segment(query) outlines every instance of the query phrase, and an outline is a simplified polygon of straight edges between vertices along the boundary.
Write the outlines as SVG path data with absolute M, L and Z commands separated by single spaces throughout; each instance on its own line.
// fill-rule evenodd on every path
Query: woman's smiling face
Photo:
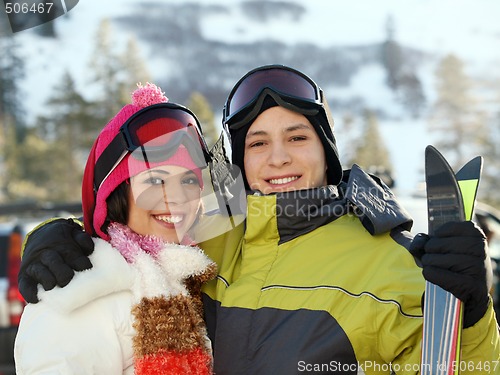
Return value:
M 244 164 L 246 178 L 251 189 L 260 191 L 265 194 L 277 192 L 289 191 L 312 188 L 326 185 L 326 163 L 324 149 L 320 139 L 313 127 L 305 116 L 277 105 L 266 110 L 257 117 L 250 127 L 245 139 Z
M 201 193 L 200 182 L 193 171 L 183 167 L 171 165 L 165 165 L 148 170 L 130 178 L 129 213 L 128 226 L 135 232 L 139 234 L 156 236 L 168 242 L 179 243 L 198 217 L 201 205 Z

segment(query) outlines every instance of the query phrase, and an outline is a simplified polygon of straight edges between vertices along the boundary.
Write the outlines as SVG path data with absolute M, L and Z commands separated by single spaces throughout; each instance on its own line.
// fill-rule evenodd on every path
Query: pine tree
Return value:
M 4 128 L 2 120 L 0 118 L 0 149 L 3 150 L 5 149 L 5 138 L 6 136 L 4 132 Z M 6 168 L 4 158 L 3 152 L 1 153 L 0 154 L 0 176 L 7 176 Z M 6 182 L 0 180 L 0 203 L 4 201 L 5 199 L 5 186 Z
M 350 165 L 354 163 L 355 155 L 355 149 L 346 145 L 351 145 L 356 144 L 356 140 L 360 137 L 357 133 L 359 129 L 357 125 L 356 121 L 358 117 L 354 115 L 350 112 L 347 112 L 342 115 L 341 121 L 338 124 L 336 121 L 334 131 L 342 135 L 341 139 L 337 139 L 337 145 L 341 160 L 342 164 Z
M 125 52 L 120 55 L 120 63 L 122 67 L 122 78 L 120 78 L 119 91 L 120 89 L 121 101 L 123 103 L 129 103 L 131 93 L 137 88 L 137 84 L 143 84 L 151 81 L 151 76 L 145 62 L 141 57 L 141 52 L 137 40 L 132 36 L 128 41 L 126 47 Z
M 87 101 L 78 91 L 74 80 L 70 73 L 65 71 L 59 85 L 54 87 L 54 93 L 47 102 L 47 108 L 50 116 L 39 116 L 37 122 L 37 128 L 42 138 L 49 140 L 59 140 L 65 143 L 70 150 L 90 149 L 91 145 L 104 124 L 98 122 L 99 118 L 94 113 L 98 103 Z
M 21 99 L 20 80 L 24 78 L 24 62 L 20 56 L 18 50 L 18 46 L 15 40 L 12 36 L 6 29 L 7 25 L 0 24 L 0 115 L 4 127 L 12 126 L 15 130 L 17 141 L 21 140 L 25 132 L 24 125 L 24 117 L 25 113 Z
M 500 151 L 498 145 L 500 142 L 500 114 L 491 125 L 491 130 L 488 134 L 489 136 L 487 141 L 482 149 L 483 150 L 481 154 L 484 158 L 484 165 L 481 185 L 481 189 L 479 190 L 480 198 L 489 203 L 498 207 L 500 207 L 500 190 L 497 188 L 500 184 Z
M 5 188 L 5 195 L 11 200 L 23 200 L 27 198 L 39 201 L 50 201 L 54 202 L 60 200 L 64 201 L 80 199 L 80 187 L 63 195 L 60 192 L 65 190 L 68 185 L 68 181 L 75 177 L 80 178 L 77 171 L 82 167 L 75 168 L 68 175 L 68 169 L 65 165 L 67 162 L 68 156 L 65 149 L 55 142 L 47 142 L 35 134 L 35 129 L 31 128 L 27 133 L 22 144 L 18 144 L 8 141 L 8 151 L 11 156 L 7 161 L 7 171 L 8 171 Z M 64 159 L 65 163 L 61 163 Z
M 395 29 L 394 20 L 392 17 L 388 17 L 386 24 L 386 29 L 387 37 L 381 48 L 381 58 L 382 64 L 386 71 L 386 81 L 388 86 L 394 91 L 398 89 L 400 82 L 400 77 L 402 73 L 404 64 L 404 58 L 402 50 L 400 46 L 395 39 Z
M 0 178 L 0 197 L 5 197 L 10 198 L 8 194 L 8 186 L 11 182 L 10 177 L 19 167 L 19 161 L 17 158 L 17 153 L 10 152 L 11 149 L 16 148 L 24 141 L 26 134 L 26 129 L 24 121 L 25 112 L 21 98 L 20 86 L 19 82 L 24 76 L 24 63 L 18 52 L 18 47 L 16 42 L 9 30 L 6 23 L 0 23 L 0 130 L 0 169 L 2 178 Z
M 457 57 L 453 55 L 448 55 L 441 60 L 435 73 L 437 98 L 433 106 L 429 123 L 432 131 L 438 133 L 438 140 L 435 146 L 447 156 L 454 168 L 459 168 L 479 151 L 481 142 L 478 134 L 485 134 L 484 114 L 478 109 L 476 101 L 472 94 L 472 82 L 465 72 L 464 63 Z
M 104 123 L 111 118 L 128 102 L 124 99 L 124 68 L 119 54 L 115 51 L 112 36 L 112 28 L 109 19 L 103 19 L 100 24 L 96 34 L 94 50 L 90 61 L 91 77 L 93 84 L 97 86 L 99 93 L 96 100 L 100 105 L 95 110 L 99 112 L 99 116 L 102 120 L 101 123 Z
M 419 117 L 425 105 L 426 99 L 422 87 L 420 80 L 415 73 L 416 72 L 408 71 L 403 73 L 402 73 L 399 79 L 398 99 L 405 108 L 409 111 L 411 115 L 415 118 Z
M 129 82 L 134 85 L 134 90 L 136 83 L 145 83 L 151 81 L 151 75 L 146 64 L 144 59 L 141 56 L 141 51 L 138 43 L 136 37 L 131 37 L 128 41 L 126 46 L 125 53 L 121 57 L 121 62 L 124 69 L 125 75 L 125 82 Z M 129 100 L 130 96 L 125 99 Z
M 397 99 L 408 112 L 415 118 L 419 116 L 425 104 L 426 100 L 420 80 L 410 59 L 406 56 L 404 51 L 400 44 L 395 40 L 395 27 L 393 17 L 388 17 L 386 24 L 386 29 L 387 37 L 381 48 L 381 62 L 386 71 L 386 82 L 389 88 L 391 88 L 396 95 Z
M 199 92 L 194 92 L 190 97 L 188 101 L 187 107 L 193 111 L 197 117 L 201 124 L 206 141 L 209 148 L 213 146 L 219 137 L 220 133 L 215 126 L 214 115 L 209 103 L 205 97 Z
M 145 83 L 151 80 L 147 65 L 144 60 L 140 57 L 141 53 L 137 41 L 133 38 L 129 39 L 124 53 L 121 53 L 114 48 L 113 31 L 111 23 L 108 19 L 104 19 L 100 24 L 96 34 L 96 42 L 90 63 L 91 75 L 93 84 L 99 89 L 100 94 L 96 99 L 96 106 L 94 109 L 99 115 L 100 121 L 97 122 L 104 125 L 111 118 L 126 104 L 130 102 L 130 95 L 137 87 L 137 83 Z
M 54 95 L 48 100 L 47 105 L 49 116 L 39 116 L 37 120 L 36 134 L 51 147 L 50 153 L 44 151 L 44 157 L 51 162 L 39 167 L 43 174 L 33 174 L 32 171 L 24 177 L 28 180 L 32 181 L 40 187 L 45 187 L 50 194 L 50 201 L 61 201 L 79 199 L 82 172 L 85 158 L 102 125 L 92 112 L 96 104 L 87 102 L 77 90 L 72 76 L 66 71 L 59 85 L 54 88 Z M 41 180 L 34 180 L 37 175 Z
M 382 178 L 389 186 L 393 186 L 392 175 L 392 164 L 390 160 L 390 156 L 387 148 L 380 133 L 379 126 L 376 115 L 372 111 L 366 110 L 364 114 L 364 121 L 363 130 L 356 146 L 353 162 L 357 164 L 366 170 L 375 174 Z
M 481 155 L 484 159 L 483 168 L 480 186 L 478 193 L 478 198 L 482 201 L 500 208 L 500 191 L 497 186 L 500 186 L 500 149 L 498 146 L 500 142 L 500 77 L 496 76 L 492 73 L 486 77 L 475 77 L 469 80 L 473 82 L 473 91 L 477 96 L 475 108 L 479 108 L 481 110 L 476 110 L 478 119 L 480 120 L 480 131 L 475 132 L 473 142 L 475 155 Z

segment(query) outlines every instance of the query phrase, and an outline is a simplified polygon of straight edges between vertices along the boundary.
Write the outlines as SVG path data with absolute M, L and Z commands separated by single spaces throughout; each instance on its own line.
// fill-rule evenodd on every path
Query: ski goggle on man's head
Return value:
M 144 170 L 160 165 L 174 156 L 181 145 L 185 149 L 196 166 L 201 169 L 205 168 L 210 161 L 210 155 L 202 135 L 200 124 L 194 115 L 189 109 L 174 103 L 161 103 L 144 108 L 133 115 L 121 126 L 119 132 L 100 156 L 95 165 L 94 188 L 96 192 L 102 184 L 126 156 L 130 155 L 128 163 L 131 176 L 140 169 Z
M 267 93 L 273 97 L 278 104 L 286 107 L 288 106 L 301 108 L 323 106 L 323 93 L 319 86 L 310 78 L 301 72 L 289 67 L 281 65 L 267 65 L 255 69 L 249 72 L 238 81 L 230 93 L 223 108 L 223 123 L 230 129 L 237 129 L 245 125 L 249 118 L 255 117 L 260 110 L 261 105 L 258 105 L 258 99 L 263 100 L 263 93 Z

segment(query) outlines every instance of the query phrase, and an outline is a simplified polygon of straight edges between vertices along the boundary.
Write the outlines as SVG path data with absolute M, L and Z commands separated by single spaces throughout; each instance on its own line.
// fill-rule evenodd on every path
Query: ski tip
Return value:
M 444 160 L 445 160 L 444 156 L 441 153 L 437 148 L 432 145 L 428 145 L 425 149 L 425 155 L 426 159 L 429 158 L 438 158 Z
M 483 156 L 477 156 L 472 159 L 463 166 L 457 173 L 457 178 L 460 180 L 479 179 L 482 171 L 483 161 Z
M 427 145 L 425 149 L 426 156 L 428 153 L 432 153 L 436 152 L 439 153 L 439 151 L 432 145 Z
M 425 151 L 425 165 L 426 173 L 429 172 L 428 174 L 435 174 L 443 171 L 444 170 L 450 171 L 454 174 L 452 169 L 448 162 L 442 154 L 432 145 L 427 145 Z

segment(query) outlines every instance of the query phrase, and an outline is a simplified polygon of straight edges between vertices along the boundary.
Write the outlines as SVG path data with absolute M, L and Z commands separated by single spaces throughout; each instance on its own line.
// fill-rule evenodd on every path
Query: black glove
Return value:
M 92 265 L 88 257 L 93 252 L 94 246 L 91 236 L 84 232 L 81 226 L 71 219 L 56 219 L 37 228 L 28 235 L 25 243 L 20 270 L 18 275 L 19 291 L 27 302 L 38 303 L 37 290 L 37 283 L 41 284 L 46 291 L 52 289 L 57 285 L 63 287 L 68 284 L 74 275 L 74 271 L 79 271 L 90 269 Z
M 472 221 L 450 222 L 438 228 L 433 236 L 420 233 L 416 235 L 410 247 L 410 252 L 421 261 L 423 269 L 423 275 L 426 280 L 446 290 L 462 301 L 464 305 L 464 328 L 470 327 L 479 321 L 484 315 L 488 307 L 489 299 L 489 293 L 492 283 L 492 276 L 491 263 L 487 253 L 487 244 L 485 234 Z

